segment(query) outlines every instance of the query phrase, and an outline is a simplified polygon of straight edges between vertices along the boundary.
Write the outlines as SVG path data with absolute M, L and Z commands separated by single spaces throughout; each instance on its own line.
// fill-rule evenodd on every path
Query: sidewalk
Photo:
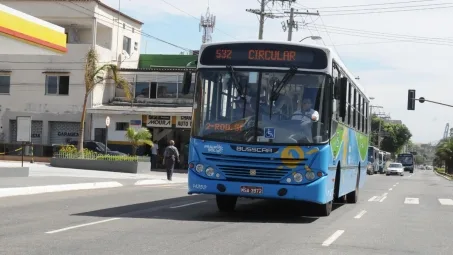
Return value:
M 24 166 L 30 168 L 30 173 L 29 177 L 16 177 L 0 178 L 0 197 L 37 194 L 52 192 L 56 192 L 76 190 L 115 188 L 127 186 L 142 185 L 176 184 L 181 183 L 187 183 L 187 174 L 174 174 L 173 179 L 171 182 L 166 179 L 166 173 L 156 172 L 151 172 L 148 174 L 134 174 L 99 171 L 53 167 L 45 163 L 34 163 L 24 162 Z M 21 167 L 21 162 L 0 161 L 0 166 L 9 167 Z

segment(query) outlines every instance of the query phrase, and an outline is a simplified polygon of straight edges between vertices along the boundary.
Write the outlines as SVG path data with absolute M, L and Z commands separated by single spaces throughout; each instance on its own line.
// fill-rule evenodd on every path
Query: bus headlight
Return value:
M 215 172 L 215 171 L 212 167 L 208 167 L 205 172 L 207 176 L 211 177 L 214 176 Z
M 307 172 L 305 175 L 308 180 L 313 180 L 315 177 L 315 173 L 310 171 L 311 172 Z
M 300 182 L 304 179 L 303 178 L 302 174 L 298 173 L 295 173 L 293 177 L 296 182 Z
M 197 164 L 196 166 L 196 170 L 199 174 L 200 173 L 203 171 L 204 167 L 202 164 Z

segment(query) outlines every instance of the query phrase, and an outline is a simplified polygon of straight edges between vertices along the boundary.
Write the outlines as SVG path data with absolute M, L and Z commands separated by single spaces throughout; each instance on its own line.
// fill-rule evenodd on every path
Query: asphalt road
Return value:
M 291 208 L 287 203 L 243 200 L 233 215 L 218 214 L 213 197 L 200 195 L 187 196 L 184 185 L 152 186 L 131 186 L 101 190 L 65 192 L 5 198 L 0 198 L 0 254 L 178 254 L 279 254 L 361 254 L 453 254 L 453 244 L 450 240 L 453 229 L 453 183 L 428 171 L 419 170 L 412 174 L 406 173 L 404 177 L 379 175 L 368 176 L 366 187 L 360 191 L 360 200 L 358 204 L 338 205 L 329 217 L 297 217 L 291 214 Z

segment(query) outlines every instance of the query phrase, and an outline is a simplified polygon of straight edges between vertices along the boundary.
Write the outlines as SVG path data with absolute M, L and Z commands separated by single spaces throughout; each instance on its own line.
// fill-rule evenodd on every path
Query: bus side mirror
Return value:
M 192 80 L 192 73 L 190 71 L 186 71 L 184 74 L 183 79 L 183 89 L 182 93 L 185 95 L 189 94 L 191 86 Z
M 341 118 L 345 118 L 346 114 L 346 105 L 347 91 L 347 87 L 348 79 L 345 77 L 344 77 L 340 79 L 340 99 L 339 114 Z

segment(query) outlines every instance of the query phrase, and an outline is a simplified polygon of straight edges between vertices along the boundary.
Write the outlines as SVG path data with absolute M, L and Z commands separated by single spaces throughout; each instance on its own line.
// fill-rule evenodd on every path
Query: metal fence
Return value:
M 149 157 L 138 156 L 122 155 L 108 155 L 97 153 L 73 153 L 59 152 L 54 154 L 54 157 L 58 158 L 73 159 L 97 160 L 118 161 L 122 161 L 143 162 L 149 162 Z

